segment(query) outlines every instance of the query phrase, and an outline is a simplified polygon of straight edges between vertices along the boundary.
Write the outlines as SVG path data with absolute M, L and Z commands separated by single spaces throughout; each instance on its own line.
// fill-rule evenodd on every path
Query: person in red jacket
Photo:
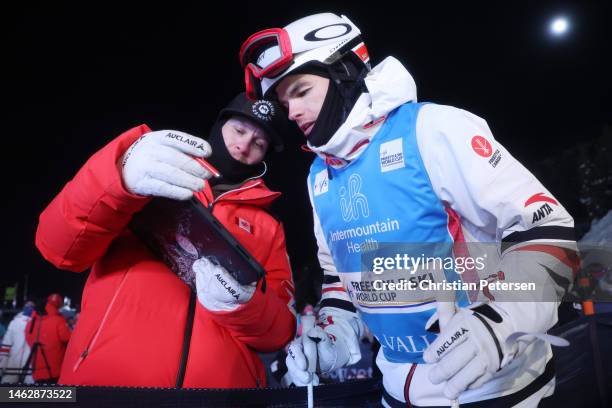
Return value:
M 36 245 L 44 257 L 58 268 L 79 272 L 91 268 L 83 293 L 80 316 L 67 349 L 59 380 L 60 384 L 205 388 L 251 388 L 266 386 L 265 369 L 256 352 L 270 352 L 282 348 L 294 336 L 293 286 L 283 227 L 266 209 L 281 193 L 269 191 L 261 178 L 266 170 L 264 158 L 269 148 L 281 149 L 282 113 L 274 103 L 263 100 L 251 102 L 241 93 L 220 114 L 206 140 L 178 131 L 152 131 L 145 124 L 128 130 L 92 156 L 41 215 L 36 236 Z M 204 260 L 195 262 L 197 294 L 146 248 L 127 226 L 133 216 L 155 196 L 184 200 L 195 197 L 205 205 L 266 270 L 267 290 L 262 290 L 261 280 L 256 287 L 238 285 L 225 270 Z M 222 178 L 214 179 L 193 157 L 205 158 L 222 173 Z
M 32 376 L 36 383 L 57 383 L 67 344 L 71 336 L 71 332 L 64 317 L 60 314 L 58 310 L 63 304 L 63 299 L 61 295 L 55 293 L 48 296 L 45 308 L 46 314 L 42 315 L 34 312 L 32 317 L 25 329 L 26 337 L 26 341 L 31 348 L 30 366 L 32 369 Z

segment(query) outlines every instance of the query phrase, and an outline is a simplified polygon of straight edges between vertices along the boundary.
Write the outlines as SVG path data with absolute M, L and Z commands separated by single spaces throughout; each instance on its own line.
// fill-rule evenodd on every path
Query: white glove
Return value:
M 426 363 L 433 363 L 437 364 L 429 371 L 429 380 L 434 384 L 446 383 L 443 394 L 450 400 L 456 400 L 465 389 L 476 389 L 491 379 L 497 371 L 509 364 L 525 347 L 519 347 L 518 341 L 527 337 L 529 342 L 536 338 L 542 339 L 555 345 L 564 346 L 569 344 L 565 340 L 542 333 L 533 334 L 515 331 L 512 324 L 489 305 L 482 305 L 474 309 L 459 309 L 442 330 L 440 334 L 424 352 L 423 358 Z
M 460 393 L 467 389 L 477 388 L 492 378 L 495 373 L 510 362 L 514 357 L 518 348 L 515 342 L 507 348 L 505 341 L 514 330 L 499 314 L 489 307 L 488 310 L 493 312 L 489 318 L 475 311 L 467 309 L 459 309 L 442 330 L 440 334 L 424 352 L 423 358 L 426 363 L 437 363 L 429 372 L 429 380 L 434 384 L 439 384 L 446 381 L 443 395 L 452 400 L 457 399 Z
M 211 311 L 232 311 L 238 308 L 242 304 L 247 303 L 252 297 L 256 289 L 256 281 L 251 285 L 241 285 L 228 273 L 226 269 L 204 257 L 203 257 L 194 262 L 192 268 L 195 273 L 196 279 L 196 289 L 199 302 L 206 308 Z
M 127 190 L 132 193 L 147 196 L 159 196 L 179 200 L 186 200 L 192 197 L 193 193 L 202 190 L 204 186 L 204 180 L 210 178 L 211 174 L 199 164 L 191 156 L 203 158 L 211 155 L 211 146 L 202 139 L 183 132 L 172 130 L 164 130 L 146 133 L 133 143 L 123 156 L 122 163 L 122 179 Z
M 293 383 L 297 386 L 304 386 L 308 384 L 312 381 L 315 386 L 319 384 L 319 380 L 317 375 L 308 371 L 308 360 L 317 362 L 316 371 L 320 373 L 327 373 L 344 366 L 349 363 L 350 355 L 349 351 L 344 341 L 333 334 L 332 326 L 328 326 L 324 329 L 319 326 L 315 326 L 299 337 L 291 342 L 287 352 L 286 363 L 289 375 Z

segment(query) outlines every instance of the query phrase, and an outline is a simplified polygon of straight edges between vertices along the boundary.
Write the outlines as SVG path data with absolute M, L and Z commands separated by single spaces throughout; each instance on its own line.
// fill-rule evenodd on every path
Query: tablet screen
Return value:
M 194 198 L 187 201 L 180 201 L 163 198 L 154 198 L 145 208 L 135 215 L 129 225 L 130 229 L 141 239 L 150 250 L 160 258 L 187 284 L 195 291 L 195 275 L 192 269 L 193 262 L 204 256 L 223 267 L 241 284 L 245 285 L 256 281 L 263 277 L 265 272 L 263 268 L 252 256 L 202 204 L 198 199 Z

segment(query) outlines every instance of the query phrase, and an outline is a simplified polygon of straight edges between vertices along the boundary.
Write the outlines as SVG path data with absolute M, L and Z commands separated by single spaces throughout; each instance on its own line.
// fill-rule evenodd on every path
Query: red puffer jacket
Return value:
M 150 199 L 130 194 L 125 190 L 117 164 L 121 156 L 136 139 L 150 130 L 145 124 L 126 132 L 92 156 L 74 178 L 41 214 L 36 237 L 36 245 L 45 258 L 59 268 L 80 272 L 92 267 L 84 289 L 80 317 L 70 340 L 61 371 L 60 383 L 75 385 L 109 385 L 174 387 L 179 370 L 188 315 L 190 289 L 163 263 L 156 259 L 126 227 L 133 214 L 139 211 Z M 255 351 L 274 351 L 284 346 L 294 336 L 293 287 L 282 225 L 263 209 L 280 195 L 267 189 L 262 180 L 254 180 L 233 191 L 220 195 L 214 202 L 213 213 L 266 270 L 267 290 L 263 293 L 260 286 L 249 302 L 230 312 L 210 312 L 197 302 L 185 370 L 183 386 L 202 388 L 247 388 L 265 385 L 265 370 Z M 207 205 L 213 199 L 209 186 L 196 196 Z M 239 228 L 238 219 L 246 220 L 252 228 Z
M 58 379 L 67 344 L 70 338 L 71 334 L 70 330 L 64 317 L 59 313 L 58 308 L 54 305 L 47 303 L 45 307 L 47 314 L 42 317 L 35 312 L 25 329 L 27 343 L 32 350 L 34 343 L 39 343 L 35 354 L 30 365 L 33 369 L 32 376 L 35 381 L 40 381 L 48 379 Z

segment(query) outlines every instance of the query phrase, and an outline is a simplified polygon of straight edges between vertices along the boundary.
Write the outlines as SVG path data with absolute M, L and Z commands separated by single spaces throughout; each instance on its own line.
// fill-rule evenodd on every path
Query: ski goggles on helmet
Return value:
M 246 93 L 249 99 L 253 100 L 259 97 L 263 97 L 260 82 L 262 78 L 273 78 L 279 75 L 289 67 L 293 61 L 293 54 L 289 35 L 285 29 L 279 28 L 272 28 L 260 31 L 252 35 L 245 41 L 241 47 L 239 55 L 241 65 L 245 70 L 245 75 Z

